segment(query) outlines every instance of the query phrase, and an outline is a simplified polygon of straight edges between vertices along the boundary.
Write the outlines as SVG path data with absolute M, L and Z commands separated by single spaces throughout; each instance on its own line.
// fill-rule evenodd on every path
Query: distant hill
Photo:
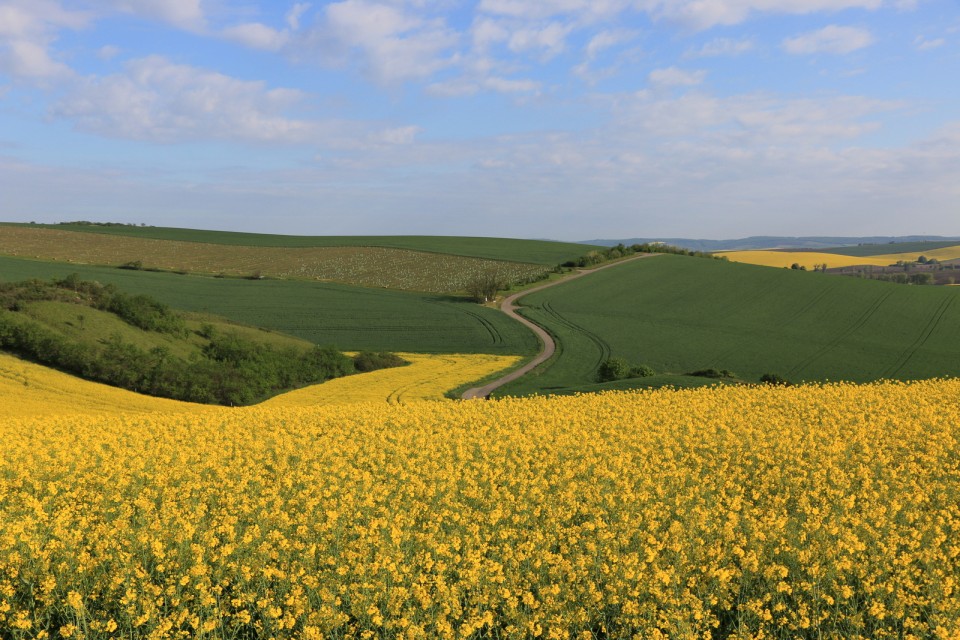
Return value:
M 583 241 L 582 244 L 605 246 L 614 246 L 620 243 L 627 245 L 651 242 L 660 242 L 687 249 L 698 251 L 733 251 L 782 248 L 805 249 L 826 249 L 862 245 L 879 245 L 905 243 L 938 242 L 960 242 L 960 237 L 928 236 L 899 236 L 847 237 L 812 236 L 804 237 L 752 236 L 746 238 L 726 240 L 693 239 L 685 238 L 637 238 L 610 240 L 602 239 Z
M 531 263 L 552 267 L 567 260 L 576 258 L 585 253 L 581 243 L 505 238 L 448 236 L 300 236 L 144 226 L 116 223 L 101 223 L 79 221 L 47 224 L 0 222 L 0 226 L 41 229 L 41 228 L 144 239 L 205 243 L 215 245 L 286 248 L 353 247 L 383 247 L 504 261 Z

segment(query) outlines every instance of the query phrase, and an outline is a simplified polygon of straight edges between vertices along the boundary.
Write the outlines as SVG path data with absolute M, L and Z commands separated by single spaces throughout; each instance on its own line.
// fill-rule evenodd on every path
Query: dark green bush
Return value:
M 634 378 L 645 377 L 649 377 L 655 375 L 654 369 L 646 365 L 641 365 L 633 366 L 630 370 L 629 377 Z
M 724 369 L 722 370 L 718 370 L 714 368 L 708 368 L 695 371 L 689 373 L 686 375 L 701 377 L 714 378 L 718 379 L 723 378 L 735 378 L 736 376 L 732 371 Z
M 625 359 L 613 357 L 608 359 L 601 364 L 597 372 L 597 382 L 607 382 L 619 380 L 629 377 L 631 369 L 630 365 Z
M 410 364 L 395 354 L 387 352 L 377 352 L 363 351 L 354 356 L 353 361 L 354 366 L 357 372 L 368 372 L 386 368 L 390 368 L 402 366 Z

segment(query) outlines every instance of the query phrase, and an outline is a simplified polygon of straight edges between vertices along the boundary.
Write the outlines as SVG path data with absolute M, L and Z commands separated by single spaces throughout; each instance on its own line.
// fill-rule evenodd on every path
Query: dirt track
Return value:
M 509 316 L 523 324 L 532 330 L 542 342 L 543 347 L 540 353 L 522 367 L 481 387 L 470 388 L 462 394 L 462 399 L 486 399 L 496 389 L 525 375 L 550 358 L 555 353 L 556 345 L 551 335 L 543 328 L 517 313 L 517 301 L 524 296 L 606 269 L 615 267 L 630 262 L 655 256 L 660 254 L 643 254 L 623 260 L 591 269 L 581 269 L 576 272 L 558 280 L 513 294 L 504 299 L 499 308 Z

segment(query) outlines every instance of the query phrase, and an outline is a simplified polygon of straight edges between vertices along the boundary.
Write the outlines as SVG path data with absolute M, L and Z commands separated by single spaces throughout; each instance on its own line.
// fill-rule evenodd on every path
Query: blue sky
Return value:
M 758 235 L 960 234 L 960 0 L 345 0 L 337 2 L 260 2 L 232 0 L 0 0 L 0 220 L 49 222 L 80 219 L 297 234 L 438 234 L 577 239 L 670 236 L 724 238 Z

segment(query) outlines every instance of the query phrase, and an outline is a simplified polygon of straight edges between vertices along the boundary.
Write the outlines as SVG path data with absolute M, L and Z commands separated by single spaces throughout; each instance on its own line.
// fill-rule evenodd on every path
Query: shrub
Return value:
M 386 368 L 390 368 L 404 366 L 410 364 L 395 354 L 387 352 L 376 352 L 364 351 L 354 356 L 353 361 L 354 366 L 357 372 L 368 372 Z
M 598 382 L 609 382 L 624 379 L 630 376 L 631 368 L 628 362 L 622 358 L 613 357 L 608 359 L 601 364 L 597 373 L 597 378 Z
M 491 271 L 477 274 L 466 286 L 466 291 L 472 300 L 478 303 L 483 304 L 493 300 L 499 290 L 507 288 L 509 285 L 501 275 Z
M 630 378 L 649 377 L 655 375 L 655 371 L 650 367 L 646 365 L 637 365 L 631 368 L 630 373 Z
M 736 374 L 729 370 L 724 369 L 720 370 L 713 368 L 708 368 L 706 369 L 698 370 L 687 374 L 687 375 L 701 377 L 720 379 L 718 378 L 735 378 Z
M 766 384 L 780 386 L 789 386 L 791 383 L 780 375 L 773 373 L 765 373 L 760 377 L 760 382 Z

